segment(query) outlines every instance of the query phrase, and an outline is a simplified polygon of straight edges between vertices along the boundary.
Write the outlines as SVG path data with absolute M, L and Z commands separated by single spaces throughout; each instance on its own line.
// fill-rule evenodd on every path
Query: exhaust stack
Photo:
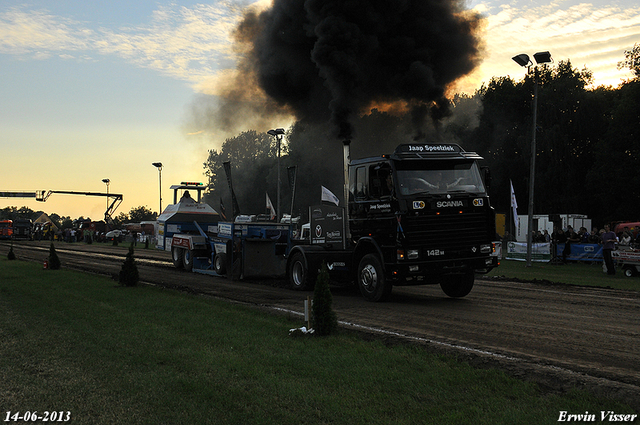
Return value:
M 343 143 L 343 150 L 344 158 L 343 162 L 344 172 L 344 192 L 345 218 L 345 237 L 348 242 L 351 238 L 349 224 L 349 175 L 350 153 L 350 140 L 344 140 Z

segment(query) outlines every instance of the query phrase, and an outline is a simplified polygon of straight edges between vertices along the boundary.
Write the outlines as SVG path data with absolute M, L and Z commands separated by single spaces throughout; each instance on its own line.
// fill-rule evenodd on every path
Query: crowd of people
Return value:
M 601 229 L 594 227 L 590 233 L 585 227 L 582 227 L 576 232 L 571 225 L 565 230 L 561 227 L 556 225 L 551 235 L 546 229 L 542 231 L 536 230 L 531 233 L 533 243 L 540 243 L 565 244 L 561 254 L 563 263 L 567 261 L 567 257 L 571 254 L 571 244 L 597 244 L 602 246 L 602 253 L 607 273 L 611 275 L 615 274 L 615 266 L 612 252 L 617 249 L 625 250 L 640 247 L 640 229 L 631 229 L 625 227 L 617 233 L 613 232 L 608 224 Z M 516 241 L 507 231 L 504 238 L 505 242 L 512 241 Z
M 606 227 L 598 230 L 595 226 L 590 233 L 585 227 L 582 227 L 576 232 L 571 225 L 565 230 L 557 226 L 554 227 L 554 231 L 551 235 L 546 229 L 542 231 L 532 231 L 532 241 L 535 243 L 549 243 L 554 242 L 558 243 L 591 244 L 602 244 L 603 240 L 602 235 L 607 232 Z M 616 239 L 616 245 L 620 247 L 640 247 L 640 230 L 636 233 L 626 227 L 615 235 Z M 505 232 L 505 241 L 515 241 L 514 237 Z

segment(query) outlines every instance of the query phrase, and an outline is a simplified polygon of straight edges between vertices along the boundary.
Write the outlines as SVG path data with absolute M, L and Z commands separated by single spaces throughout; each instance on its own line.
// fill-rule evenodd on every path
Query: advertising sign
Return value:
M 338 244 L 344 249 L 346 243 L 345 232 L 345 217 L 344 208 L 331 205 L 310 206 L 310 222 L 311 244 L 322 244 L 333 243 Z

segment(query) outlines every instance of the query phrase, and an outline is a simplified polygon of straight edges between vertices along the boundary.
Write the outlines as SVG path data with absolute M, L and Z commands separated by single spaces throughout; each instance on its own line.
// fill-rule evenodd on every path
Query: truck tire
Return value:
M 637 272 L 635 266 L 625 266 L 623 267 L 624 275 L 627 277 L 632 277 L 637 275 Z
M 361 260 L 358 267 L 358 275 L 357 273 L 358 284 L 361 293 L 366 300 L 375 302 L 384 301 L 389 298 L 392 288 L 392 284 L 386 280 L 381 262 L 378 256 L 374 254 L 366 254 Z
M 304 290 L 309 290 L 313 288 L 315 283 L 314 278 L 307 268 L 303 253 L 295 252 L 292 256 L 288 264 L 288 276 L 291 289 L 303 291 Z
M 187 271 L 192 271 L 193 269 L 194 252 L 192 250 L 188 249 L 184 249 L 183 252 L 183 261 L 184 269 Z
M 227 259 L 226 254 L 222 253 L 220 253 L 215 255 L 214 260 L 214 265 L 213 263 L 214 271 L 219 275 L 225 275 L 226 273 L 226 265 Z
M 462 298 L 469 294 L 474 284 L 475 275 L 472 271 L 462 274 L 458 274 L 445 276 L 443 281 L 440 284 L 443 291 L 447 296 L 454 298 Z
M 172 247 L 172 258 L 174 266 L 178 269 L 182 269 L 184 265 L 183 261 L 183 257 L 182 248 Z

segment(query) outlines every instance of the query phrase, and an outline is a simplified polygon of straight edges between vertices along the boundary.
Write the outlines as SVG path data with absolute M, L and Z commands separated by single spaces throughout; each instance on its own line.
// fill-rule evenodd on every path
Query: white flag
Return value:
M 272 203 L 268 195 L 268 193 L 264 193 L 266 194 L 266 207 L 270 212 L 270 218 L 271 220 L 275 219 L 276 215 L 276 213 Z
M 321 186 L 322 190 L 322 192 L 321 201 L 325 202 L 324 201 L 333 203 L 337 206 L 339 206 L 339 198 L 334 195 L 330 190 L 323 186 Z
M 517 211 L 517 203 L 514 190 L 513 187 L 512 181 L 510 179 L 511 189 L 511 205 L 513 212 L 513 216 L 515 227 L 515 232 L 517 235 L 519 226 L 519 221 Z

